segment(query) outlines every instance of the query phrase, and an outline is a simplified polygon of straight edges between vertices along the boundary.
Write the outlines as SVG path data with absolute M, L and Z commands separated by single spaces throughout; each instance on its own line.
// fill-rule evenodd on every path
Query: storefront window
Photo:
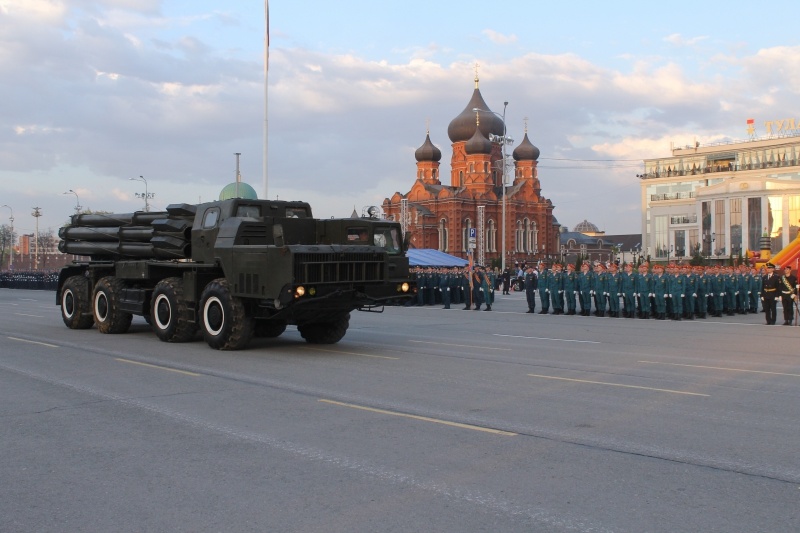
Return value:
M 800 227 L 800 196 L 791 196 L 789 199 L 789 242 L 793 241 L 797 237 L 798 231 L 798 227 Z
M 711 206 L 710 202 L 702 202 L 702 224 L 703 246 L 703 256 L 711 256 L 713 252 L 711 248 L 712 241 Z
M 655 256 L 658 258 L 667 257 L 669 252 L 668 235 L 668 227 L 667 223 L 668 219 L 667 215 L 654 217 L 655 227 Z
M 730 201 L 730 221 L 731 255 L 736 256 L 740 255 L 742 252 L 742 198 L 732 198 Z
M 760 239 L 763 229 L 761 226 L 762 214 L 760 197 L 748 198 L 748 248 L 757 252 L 760 248 Z
M 779 252 L 783 247 L 783 228 L 782 223 L 783 219 L 782 212 L 782 197 L 778 196 L 770 196 L 768 199 L 768 229 L 771 240 L 771 251 L 773 254 Z
M 714 254 L 720 256 L 727 255 L 726 244 L 725 208 L 725 200 L 715 200 L 714 212 L 715 216 L 714 224 L 716 236 Z

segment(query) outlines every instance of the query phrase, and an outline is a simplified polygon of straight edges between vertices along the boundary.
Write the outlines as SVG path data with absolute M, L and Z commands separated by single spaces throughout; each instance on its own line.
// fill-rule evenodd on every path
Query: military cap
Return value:
M 773 264 L 774 263 L 769 262 L 766 265 L 767 268 L 771 268 L 773 269 L 777 267 Z

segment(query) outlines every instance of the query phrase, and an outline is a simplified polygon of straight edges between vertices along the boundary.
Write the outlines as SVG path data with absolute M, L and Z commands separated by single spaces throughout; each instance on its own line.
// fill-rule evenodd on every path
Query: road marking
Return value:
M 141 362 L 120 358 L 115 358 L 117 361 L 127 363 L 169 371 L 192 376 L 199 376 L 202 375 L 197 373 L 175 369 L 163 366 L 157 365 Z
M 764 371 L 753 370 L 733 368 L 709 366 L 685 364 L 647 361 L 637 361 L 640 363 L 674 366 L 697 368 L 706 369 L 724 370 L 736 372 L 756 373 L 760 374 L 779 375 L 795 377 L 800 377 L 800 374 L 787 373 Z
M 409 340 L 409 342 L 416 343 L 420 343 L 437 345 L 457 347 L 472 348 L 484 349 L 488 350 L 492 350 L 511 351 L 511 349 L 507 348 L 488 347 L 484 347 L 472 345 L 468 345 L 452 344 L 444 343 L 429 341 Z
M 324 399 L 317 400 L 325 403 L 352 408 L 376 413 L 402 417 L 441 424 L 464 429 L 468 429 L 478 431 L 507 436 L 513 436 L 518 435 L 515 433 L 478 426 L 454 422 L 438 419 L 416 415 L 374 408 L 347 403 Z
M 27 314 L 19 313 L 14 313 L 14 315 L 19 316 L 31 317 L 40 318 L 44 318 L 44 316 Z
M 318 348 L 306 347 L 306 349 L 315 351 L 319 351 L 331 353 L 354 355 L 365 357 L 386 359 L 395 360 L 400 359 L 396 357 L 384 356 L 343 351 Z
M 546 340 L 568 342 L 585 343 L 598 344 L 602 344 L 598 341 L 579 340 L 571 339 L 566 339 L 550 338 L 538 337 L 522 336 L 502 334 L 492 334 L 495 336 L 514 338 L 528 339 L 539 340 Z
M 9 336 L 8 339 L 27 343 L 40 345 L 55 348 L 59 347 L 59 346 L 42 342 L 28 340 Z
M 706 394 L 694 393 L 690 392 L 656 388 L 621 384 L 595 381 L 559 377 L 533 374 L 527 374 L 531 377 L 535 377 L 558 380 L 592 384 L 596 384 L 620 387 L 655 391 L 695 396 L 710 397 Z

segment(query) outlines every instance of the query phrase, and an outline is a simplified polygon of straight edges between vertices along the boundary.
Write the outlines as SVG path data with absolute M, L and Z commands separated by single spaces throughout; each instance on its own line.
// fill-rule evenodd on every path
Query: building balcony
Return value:
M 692 199 L 695 198 L 695 192 L 693 191 L 691 192 L 681 192 L 665 194 L 656 194 L 650 195 L 650 201 L 653 202 L 688 199 Z

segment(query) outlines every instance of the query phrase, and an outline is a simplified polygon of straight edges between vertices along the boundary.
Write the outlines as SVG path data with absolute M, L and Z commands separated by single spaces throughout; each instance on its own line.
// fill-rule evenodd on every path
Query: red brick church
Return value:
M 488 107 L 480 93 L 477 75 L 474 92 L 464 110 L 449 123 L 448 132 L 452 145 L 450 184 L 442 184 L 439 170 L 442 153 L 431 141 L 429 131 L 423 144 L 416 150 L 417 170 L 416 180 L 407 194 L 396 193 L 390 198 L 385 199 L 382 206 L 385 216 L 401 222 L 405 231 L 411 234 L 411 247 L 435 249 L 466 258 L 470 228 L 476 228 L 475 261 L 489 265 L 494 258 L 499 265 L 502 253 L 503 155 L 501 142 L 506 130 L 503 120 Z M 542 196 L 537 168 L 540 151 L 529 141 L 526 125 L 523 141 L 513 150 L 513 183 L 506 185 L 505 241 L 506 265 L 512 265 L 516 261 L 533 261 L 559 254 L 559 225 L 554 216 L 552 202 Z M 508 171 L 507 181 L 511 178 L 512 170 Z

